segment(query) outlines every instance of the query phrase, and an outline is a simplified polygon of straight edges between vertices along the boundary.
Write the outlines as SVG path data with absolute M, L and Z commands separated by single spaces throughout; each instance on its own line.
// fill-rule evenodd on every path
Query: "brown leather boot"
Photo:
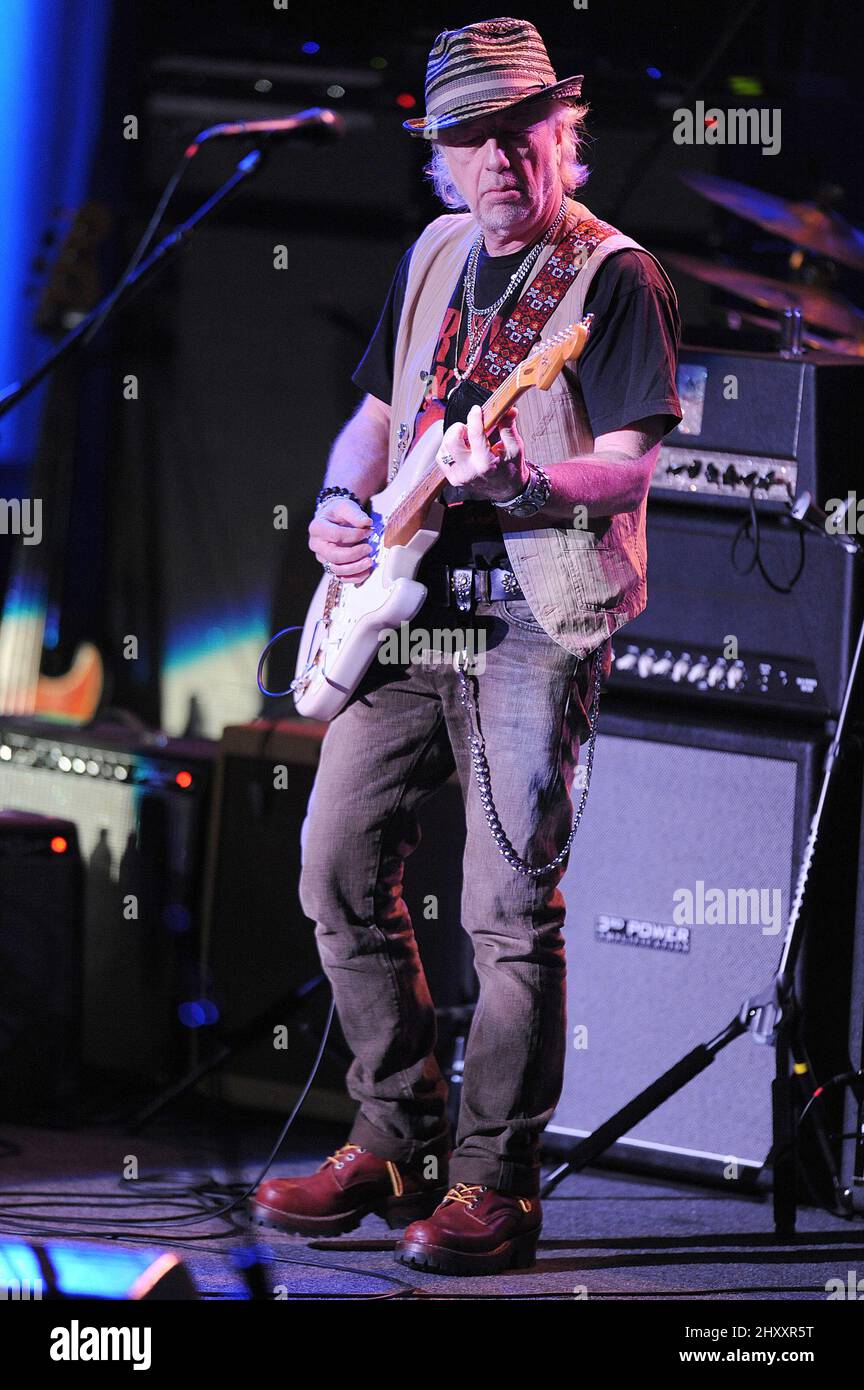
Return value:
M 446 1191 L 447 1158 L 438 1158 L 439 1176 L 432 1182 L 423 1178 L 423 1160 L 412 1166 L 380 1158 L 363 1147 L 349 1142 L 330 1155 L 313 1175 L 297 1178 L 264 1180 L 250 1199 L 250 1214 L 257 1223 L 289 1232 L 308 1234 L 340 1234 L 353 1230 L 368 1213 L 380 1214 L 391 1228 L 400 1228 L 432 1212 Z
M 407 1228 L 398 1247 L 398 1258 L 402 1263 L 434 1273 L 476 1275 L 497 1273 L 512 1268 L 528 1268 L 535 1263 L 536 1247 L 542 1223 L 541 1203 L 537 1197 L 524 1198 L 498 1192 L 485 1186 L 456 1183 L 429 1219 L 416 1221 Z

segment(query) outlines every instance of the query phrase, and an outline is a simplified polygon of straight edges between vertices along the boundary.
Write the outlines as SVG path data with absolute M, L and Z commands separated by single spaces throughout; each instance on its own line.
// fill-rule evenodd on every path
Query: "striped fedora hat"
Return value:
M 515 104 L 543 95 L 561 100 L 576 100 L 581 92 L 582 75 L 558 81 L 543 41 L 535 26 L 528 21 L 503 17 L 475 23 L 439 34 L 430 52 L 425 85 L 427 116 L 404 121 L 404 128 L 414 135 L 434 139 L 442 131 L 488 115 Z

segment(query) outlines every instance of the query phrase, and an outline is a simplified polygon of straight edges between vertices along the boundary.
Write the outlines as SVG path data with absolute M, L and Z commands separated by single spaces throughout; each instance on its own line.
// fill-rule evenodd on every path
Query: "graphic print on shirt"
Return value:
M 460 338 L 462 317 L 461 312 L 462 282 L 461 276 L 455 297 L 445 312 L 431 369 L 426 380 L 426 389 L 415 419 L 414 442 L 418 440 L 434 422 L 445 419 L 448 394 L 456 383 L 455 371 L 464 372 L 468 358 L 468 333 L 464 334 L 457 361 L 456 356 L 456 345 Z M 492 321 L 488 331 L 495 335 L 501 325 L 506 304 Z

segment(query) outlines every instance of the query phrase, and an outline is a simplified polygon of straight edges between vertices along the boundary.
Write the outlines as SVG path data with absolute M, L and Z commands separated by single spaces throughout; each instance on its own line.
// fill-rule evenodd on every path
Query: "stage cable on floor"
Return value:
M 0 1222 L 24 1222 L 29 1219 L 20 1213 L 43 1205 L 50 1196 L 50 1207 L 58 1210 L 116 1204 L 151 1204 L 157 1200 L 163 1204 L 193 1204 L 193 1210 L 186 1214 L 146 1217 L 98 1216 L 77 1218 L 77 1230 L 72 1232 L 68 1216 L 41 1215 L 34 1218 L 44 1226 L 48 1222 L 49 1230 L 20 1226 L 20 1234 L 37 1235 L 54 1234 L 50 1227 L 62 1227 L 65 1234 L 91 1234 L 102 1227 L 159 1228 L 164 1238 L 170 1238 L 170 1226 L 193 1225 L 229 1217 L 263 1181 L 285 1141 L 309 1093 L 322 1061 L 332 1027 L 335 1011 L 335 1004 L 332 998 L 316 1055 L 303 1087 L 264 1164 L 251 1183 L 224 1184 L 208 1175 L 198 1183 L 182 1186 L 135 1181 L 135 1190 L 101 1195 L 33 1192 L 19 1189 L 0 1190 Z M 231 1221 L 227 1230 L 203 1238 L 214 1239 L 248 1229 Z M 27 1203 L 11 1204 L 5 1198 L 26 1197 L 41 1199 Z M 242 1189 L 227 1202 L 223 1199 L 238 1187 Z

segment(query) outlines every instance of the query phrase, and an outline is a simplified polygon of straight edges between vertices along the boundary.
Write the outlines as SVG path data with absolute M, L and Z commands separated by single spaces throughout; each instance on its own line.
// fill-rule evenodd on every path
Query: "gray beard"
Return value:
M 530 210 L 530 204 L 520 199 L 519 203 L 507 202 L 494 204 L 489 213 L 484 213 L 482 221 L 478 220 L 483 231 L 487 231 L 498 233 L 506 232 L 523 221 Z M 539 201 L 544 202 L 549 198 L 553 183 L 551 182 L 540 191 Z M 554 211 L 550 217 L 554 216 Z
M 496 205 L 489 214 L 485 215 L 481 224 L 484 231 L 505 232 L 524 219 L 526 212 L 526 205 L 522 203 L 505 203 Z

